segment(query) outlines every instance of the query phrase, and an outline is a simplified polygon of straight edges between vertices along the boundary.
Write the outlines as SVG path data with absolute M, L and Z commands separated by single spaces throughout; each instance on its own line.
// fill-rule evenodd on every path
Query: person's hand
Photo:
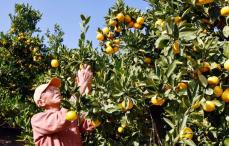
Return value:
M 84 64 L 82 69 L 78 71 L 77 78 L 77 82 L 78 86 L 80 86 L 86 83 L 91 83 L 93 75 L 91 71 L 91 66 L 86 64 Z
M 79 69 L 76 79 L 76 83 L 77 81 L 78 86 L 80 86 L 80 93 L 83 94 L 85 93 L 85 89 L 86 90 L 87 90 L 86 92 L 88 92 L 90 91 L 91 87 L 92 80 L 93 74 L 91 70 L 91 66 L 86 64 L 85 63 L 80 71 Z

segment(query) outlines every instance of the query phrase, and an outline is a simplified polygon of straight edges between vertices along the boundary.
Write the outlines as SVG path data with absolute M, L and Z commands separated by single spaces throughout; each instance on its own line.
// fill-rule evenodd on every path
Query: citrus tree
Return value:
M 221 1 L 217 0 L 180 0 L 167 1 L 145 0 L 150 5 L 146 12 L 127 6 L 122 0 L 118 0 L 109 10 L 105 18 L 105 27 L 98 28 L 96 37 L 100 44 L 96 49 L 92 47 L 92 42 L 85 39 L 89 28 L 88 23 L 91 18 L 82 15 L 81 34 L 78 42 L 79 48 L 67 48 L 63 43 L 64 33 L 58 25 L 55 26 L 53 35 L 49 30 L 46 34 L 48 41 L 47 46 L 42 43 L 42 37 L 32 35 L 36 29 L 35 25 L 30 25 L 28 19 L 35 23 L 40 19 L 40 14 L 29 7 L 24 5 L 17 5 L 16 11 L 18 15 L 14 16 L 15 24 L 22 23 L 6 34 L 1 33 L 1 51 L 8 55 L 1 55 L 1 74 L 7 71 L 11 73 L 6 82 L 1 78 L 1 95 L 10 98 L 14 83 L 22 82 L 28 87 L 24 88 L 17 86 L 13 102 L 24 101 L 30 107 L 24 111 L 38 112 L 32 107 L 32 93 L 38 84 L 47 82 L 46 78 L 57 77 L 62 78 L 62 93 L 64 97 L 63 106 L 76 111 L 80 114 L 85 112 L 96 128 L 93 132 L 81 134 L 85 145 L 137 145 L 228 145 L 228 125 L 229 118 L 228 114 L 229 90 L 228 83 L 229 57 L 228 26 L 229 4 L 228 0 Z M 75 79 L 77 72 L 83 64 L 90 64 L 94 75 L 92 86 L 92 92 L 83 96 L 79 94 Z M 29 121 L 30 114 L 23 112 L 26 117 L 18 117 L 22 122 L 17 124 L 23 128 L 29 131 L 23 135 L 25 139 L 32 136 Z M 23 67 L 26 79 L 18 80 L 13 78 L 21 73 Z M 15 56 L 20 56 L 22 63 L 20 67 L 16 68 L 19 62 Z M 78 97 L 75 102 L 68 99 L 71 95 Z M 38 44 L 34 45 L 31 41 L 40 40 Z M 20 44 L 19 50 L 11 45 Z M 26 45 L 28 38 L 32 44 Z M 26 49 L 29 53 L 24 57 Z M 23 89 L 29 92 L 19 92 Z M 27 122 L 25 128 L 21 125 Z M 7 82 L 11 86 L 4 86 Z M 26 13 L 28 9 L 30 13 Z
M 89 113 L 88 116 L 92 118 L 97 128 L 95 132 L 86 135 L 86 141 L 87 145 L 96 143 L 100 145 L 141 145 L 145 144 L 168 145 L 226 145 L 228 140 L 228 48 L 228 1 L 220 1 L 214 0 L 204 1 L 200 0 L 172 1 L 164 1 L 146 0 L 151 7 L 145 12 L 127 6 L 120 0 L 118 0 L 114 6 L 109 9 L 108 13 L 105 17 L 105 22 L 106 26 L 98 29 L 96 38 L 100 42 L 101 48 L 105 55 L 102 55 L 103 61 L 95 65 L 101 68 L 95 72 L 93 84 L 93 89 L 92 94 L 81 98 L 82 106 Z

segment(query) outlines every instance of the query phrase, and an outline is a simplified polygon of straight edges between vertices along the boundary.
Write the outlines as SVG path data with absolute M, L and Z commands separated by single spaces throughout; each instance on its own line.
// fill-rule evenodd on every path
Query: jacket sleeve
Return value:
M 34 132 L 36 132 L 42 134 L 50 134 L 54 133 L 67 129 L 71 124 L 71 122 L 66 120 L 65 118 L 67 111 L 66 109 L 62 109 L 58 111 L 48 112 L 39 113 L 33 116 L 31 120 L 32 127 Z

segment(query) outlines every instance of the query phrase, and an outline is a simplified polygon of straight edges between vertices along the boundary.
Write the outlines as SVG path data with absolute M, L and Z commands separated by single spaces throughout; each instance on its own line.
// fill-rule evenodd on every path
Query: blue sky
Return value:
M 15 3 L 29 3 L 35 9 L 39 10 L 43 15 L 41 20 L 38 25 L 44 34 L 48 28 L 53 31 L 54 24 L 59 24 L 64 32 L 65 33 L 64 38 L 64 44 L 70 48 L 74 48 L 78 47 L 77 43 L 80 33 L 80 23 L 81 21 L 80 14 L 83 14 L 87 16 L 91 16 L 90 27 L 86 37 L 93 42 L 93 46 L 95 47 L 98 45 L 98 41 L 96 39 L 96 31 L 98 27 L 105 27 L 104 17 L 107 13 L 109 8 L 114 5 L 116 0 L 57 0 L 16 0 L 0 0 L 1 5 L 0 6 L 0 31 L 6 32 L 10 27 L 10 20 L 8 14 L 14 12 L 14 7 Z M 132 7 L 138 8 L 144 11 L 149 7 L 148 3 L 142 0 L 125 0 L 126 4 Z

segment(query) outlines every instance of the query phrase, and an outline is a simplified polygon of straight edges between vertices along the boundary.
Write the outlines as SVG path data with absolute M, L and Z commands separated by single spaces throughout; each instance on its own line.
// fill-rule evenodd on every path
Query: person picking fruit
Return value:
M 36 146 L 82 146 L 82 142 L 81 140 L 80 133 L 84 131 L 92 131 L 95 127 L 90 120 L 83 119 L 79 119 L 80 115 L 79 117 L 74 111 L 68 111 L 67 109 L 61 108 L 61 102 L 62 98 L 60 93 L 61 81 L 59 78 L 52 78 L 47 84 L 43 84 L 39 86 L 35 89 L 34 96 L 34 100 L 37 106 L 45 110 L 44 111 L 36 114 L 31 118 L 31 122 L 33 134 L 34 142 Z M 85 91 L 90 89 L 92 77 L 92 73 L 89 65 L 85 65 L 78 73 L 77 78 L 77 83 L 79 86 L 81 94 L 85 94 Z M 80 124 L 76 122 L 81 121 Z

